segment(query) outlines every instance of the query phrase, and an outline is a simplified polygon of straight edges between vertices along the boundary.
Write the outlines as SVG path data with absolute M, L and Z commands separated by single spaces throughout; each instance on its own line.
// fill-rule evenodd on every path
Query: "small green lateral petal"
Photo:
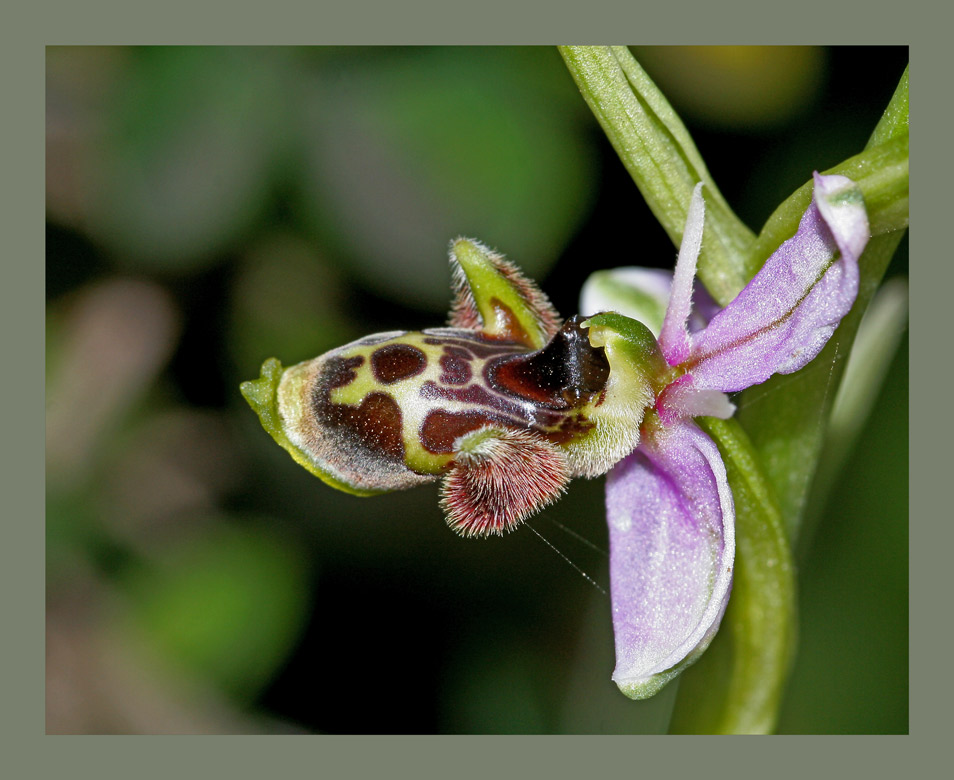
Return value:
M 450 320 L 450 326 L 482 330 L 487 336 L 522 343 L 533 349 L 541 349 L 559 329 L 560 319 L 547 298 L 534 283 L 501 256 L 476 241 L 460 238 L 452 242 L 450 254 L 454 276 L 455 299 Z
M 275 358 L 269 358 L 262 364 L 260 379 L 243 382 L 239 387 L 244 398 L 258 415 L 263 426 L 276 442 L 289 452 L 294 460 L 310 472 L 332 487 L 354 495 L 362 496 L 371 495 L 381 492 L 357 489 L 320 469 L 306 453 L 290 441 L 284 429 L 282 418 L 278 408 L 278 389 L 285 371 L 280 361 Z

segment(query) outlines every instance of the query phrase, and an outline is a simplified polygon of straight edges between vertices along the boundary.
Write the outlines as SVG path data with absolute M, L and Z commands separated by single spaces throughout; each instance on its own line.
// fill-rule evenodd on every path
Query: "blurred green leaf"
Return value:
M 800 113 L 817 97 L 825 68 L 825 50 L 818 46 L 785 46 L 718 45 L 714 46 L 634 46 L 638 60 L 683 116 L 694 117 L 706 125 L 748 132 L 774 131 Z
M 147 639 L 151 647 L 184 670 L 210 679 L 237 698 L 250 698 L 271 678 L 291 649 L 303 623 L 308 602 L 308 576 L 302 554 L 285 541 L 256 527 L 218 527 L 198 536 L 184 539 L 149 563 L 131 570 L 125 583 L 130 600 L 129 627 Z
M 863 430 L 870 424 L 879 425 L 880 421 L 872 418 L 872 411 L 885 383 L 888 373 L 907 334 L 908 286 L 904 278 L 892 277 L 879 288 L 861 321 L 831 412 L 828 433 L 797 540 L 796 557 L 802 557 L 811 548 L 824 506 L 840 483 L 843 469 Z
M 596 175 L 594 154 L 571 107 L 572 85 L 554 83 L 552 74 L 563 69 L 553 50 L 430 48 L 387 53 L 376 59 L 318 73 L 313 90 L 305 96 L 310 156 L 302 207 L 308 219 L 352 262 L 349 268 L 361 282 L 384 297 L 443 313 L 449 304 L 447 255 L 450 239 L 462 236 L 478 239 L 515 260 L 530 277 L 542 278 L 587 214 Z
M 125 81 L 109 107 L 99 148 L 89 164 L 94 170 L 89 230 L 103 239 L 122 262 L 151 269 L 177 270 L 200 267 L 247 231 L 262 211 L 288 126 L 286 101 L 288 73 L 283 72 L 283 60 L 272 49 L 217 47 L 152 47 L 132 49 Z
M 902 340 L 871 417 L 838 480 L 814 538 L 810 553 L 800 564 L 800 600 L 801 623 L 799 648 L 779 720 L 780 733 L 873 734 L 909 734 L 909 495 L 907 475 L 909 471 L 909 373 L 907 344 Z
M 338 274 L 318 257 L 307 243 L 289 234 L 273 234 L 258 242 L 248 251 L 235 281 L 232 293 L 230 344 L 237 366 L 241 367 L 244 379 L 254 376 L 264 359 L 272 355 L 279 356 L 287 366 L 316 356 L 365 334 L 348 324 L 346 292 Z

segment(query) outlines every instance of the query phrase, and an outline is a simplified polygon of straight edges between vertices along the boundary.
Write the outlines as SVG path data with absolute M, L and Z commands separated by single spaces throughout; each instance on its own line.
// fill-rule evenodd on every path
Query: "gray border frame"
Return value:
M 951 306 L 944 296 L 951 264 L 941 242 L 950 196 L 942 191 L 951 159 L 937 148 L 947 117 L 930 114 L 949 103 L 950 42 L 939 40 L 947 12 L 916 0 L 899 10 L 880 1 L 837 5 L 819 0 L 766 10 L 764 3 L 726 1 L 704 5 L 587 2 L 581 6 L 558 3 L 485 2 L 456 9 L 438 0 L 355 2 L 341 5 L 272 3 L 241 9 L 232 4 L 180 0 L 140 7 L 110 0 L 81 3 L 47 2 L 8 11 L 1 77 L 7 98 L 4 200 L 12 283 L 4 284 L 5 344 L 10 348 L 5 395 L 16 453 L 8 454 L 2 599 L 7 617 L 4 698 L 5 763 L 19 775 L 90 774 L 105 776 L 163 777 L 180 770 L 191 776 L 208 769 L 252 778 L 291 771 L 359 777 L 396 772 L 415 776 L 482 775 L 489 769 L 567 775 L 666 772 L 790 774 L 815 766 L 828 776 L 850 766 L 853 774 L 898 777 L 914 772 L 923 760 L 938 767 L 947 763 L 935 739 L 950 721 L 945 682 L 949 583 L 940 579 L 949 562 L 950 510 L 943 510 L 944 468 L 951 458 L 939 452 L 937 414 L 946 412 L 940 393 L 947 388 L 946 350 L 934 348 L 946 329 L 939 319 Z M 910 737 L 770 738 L 742 747 L 708 738 L 695 749 L 651 737 L 401 738 L 377 737 L 257 737 L 253 743 L 242 737 L 53 737 L 44 735 L 44 564 L 43 393 L 44 348 L 42 248 L 44 131 L 44 45 L 68 43 L 510 43 L 617 42 L 620 37 L 655 43 L 884 43 L 911 45 L 915 126 L 916 231 L 910 244 L 918 265 L 911 277 L 911 324 L 912 382 L 911 555 L 911 733 Z M 932 165 L 919 169 L 917 160 L 931 157 Z M 931 87 L 941 100 L 926 99 Z

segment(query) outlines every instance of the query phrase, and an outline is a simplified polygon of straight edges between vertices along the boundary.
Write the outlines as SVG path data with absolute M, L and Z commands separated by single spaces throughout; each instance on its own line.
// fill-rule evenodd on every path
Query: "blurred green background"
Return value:
M 676 254 L 601 133 L 553 48 L 48 48 L 47 52 L 47 730 L 56 733 L 618 733 L 666 731 L 676 685 L 646 703 L 626 700 L 610 680 L 613 662 L 601 480 L 573 482 L 567 497 L 530 522 L 550 546 L 528 528 L 499 540 L 461 540 L 445 527 L 434 486 L 366 500 L 339 494 L 299 468 L 266 434 L 237 391 L 268 356 L 291 364 L 373 331 L 443 325 L 449 301 L 448 241 L 461 234 L 501 250 L 538 280 L 564 315 L 574 314 L 580 285 L 593 270 L 631 264 L 671 267 Z M 780 719 L 780 731 L 803 733 L 902 733 L 908 730 L 907 351 L 905 338 L 865 431 L 800 554 L 800 651 Z M 861 150 L 907 64 L 907 48 L 636 48 L 637 57 L 683 116 L 719 186 L 739 215 L 756 230 L 777 204 L 811 175 Z M 906 241 L 888 274 L 907 274 Z M 638 257 L 619 251 L 638 242 Z

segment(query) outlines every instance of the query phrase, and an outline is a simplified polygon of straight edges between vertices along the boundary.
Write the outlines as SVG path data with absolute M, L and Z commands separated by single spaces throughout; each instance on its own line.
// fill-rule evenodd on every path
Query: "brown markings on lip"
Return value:
M 405 344 L 391 344 L 377 349 L 371 354 L 371 367 L 374 377 L 383 384 L 390 384 L 416 375 L 424 371 L 427 364 L 427 358 L 424 352 L 416 347 Z
M 454 401 L 477 407 L 486 407 L 478 413 L 486 414 L 497 412 L 517 418 L 509 421 L 509 425 L 529 424 L 531 421 L 523 407 L 505 395 L 492 392 L 480 384 L 473 384 L 460 388 L 454 388 L 439 385 L 432 381 L 428 380 L 421 385 L 420 393 L 421 397 L 428 400 L 436 400 L 440 399 Z
M 330 390 L 346 386 L 356 379 L 357 375 L 355 370 L 364 363 L 364 356 L 357 356 L 348 358 L 334 357 L 327 359 L 319 382 Z
M 398 403 L 388 394 L 376 392 L 368 394 L 358 405 L 336 404 L 330 400 L 332 390 L 348 384 L 356 378 L 355 369 L 363 363 L 363 357 L 357 356 L 352 358 L 332 357 L 328 359 L 312 391 L 312 406 L 318 427 L 325 434 L 330 435 L 335 443 L 333 451 L 345 462 L 381 460 L 403 465 L 405 451 L 402 433 L 402 414 Z
M 500 421 L 489 415 L 476 411 L 455 413 L 439 409 L 429 412 L 420 428 L 420 436 L 421 442 L 425 449 L 434 454 L 450 453 L 454 451 L 454 442 L 463 435 L 490 424 L 500 424 Z M 514 427 L 511 422 L 507 427 Z
M 325 403 L 323 407 L 325 425 L 358 438 L 370 451 L 396 462 L 403 462 L 405 450 L 402 435 L 402 413 L 397 403 L 390 395 L 375 392 L 368 395 L 356 406 L 343 404 Z
M 403 461 L 405 452 L 402 434 L 402 414 L 397 402 L 390 396 L 383 393 L 372 393 L 365 397 L 357 408 L 335 405 L 339 411 L 341 423 L 350 428 L 364 441 L 374 448 L 396 461 Z
M 463 385 L 470 381 L 473 375 L 470 363 L 470 354 L 462 348 L 451 346 L 444 346 L 442 355 L 440 359 L 440 364 L 442 371 L 439 380 L 442 384 Z
M 454 453 L 454 444 L 461 436 L 486 426 L 524 430 L 528 427 L 493 413 L 484 413 L 479 411 L 459 412 L 450 412 L 439 409 L 428 413 L 421 427 L 420 434 L 421 443 L 427 451 L 435 454 Z M 594 424 L 574 415 L 560 417 L 557 426 L 551 429 L 529 426 L 554 444 L 562 445 L 578 437 L 594 427 Z
M 495 393 L 478 384 L 472 384 L 464 388 L 451 388 L 428 381 L 421 387 L 421 397 L 430 400 L 448 400 L 460 402 L 476 408 L 465 412 L 451 412 L 440 409 L 435 410 L 426 417 L 420 431 L 422 444 L 429 452 L 440 453 L 453 451 L 453 442 L 462 435 L 485 425 L 492 425 L 515 429 L 534 429 L 555 443 L 564 443 L 593 426 L 577 416 L 569 416 L 562 412 L 539 406 L 522 404 L 503 394 Z

